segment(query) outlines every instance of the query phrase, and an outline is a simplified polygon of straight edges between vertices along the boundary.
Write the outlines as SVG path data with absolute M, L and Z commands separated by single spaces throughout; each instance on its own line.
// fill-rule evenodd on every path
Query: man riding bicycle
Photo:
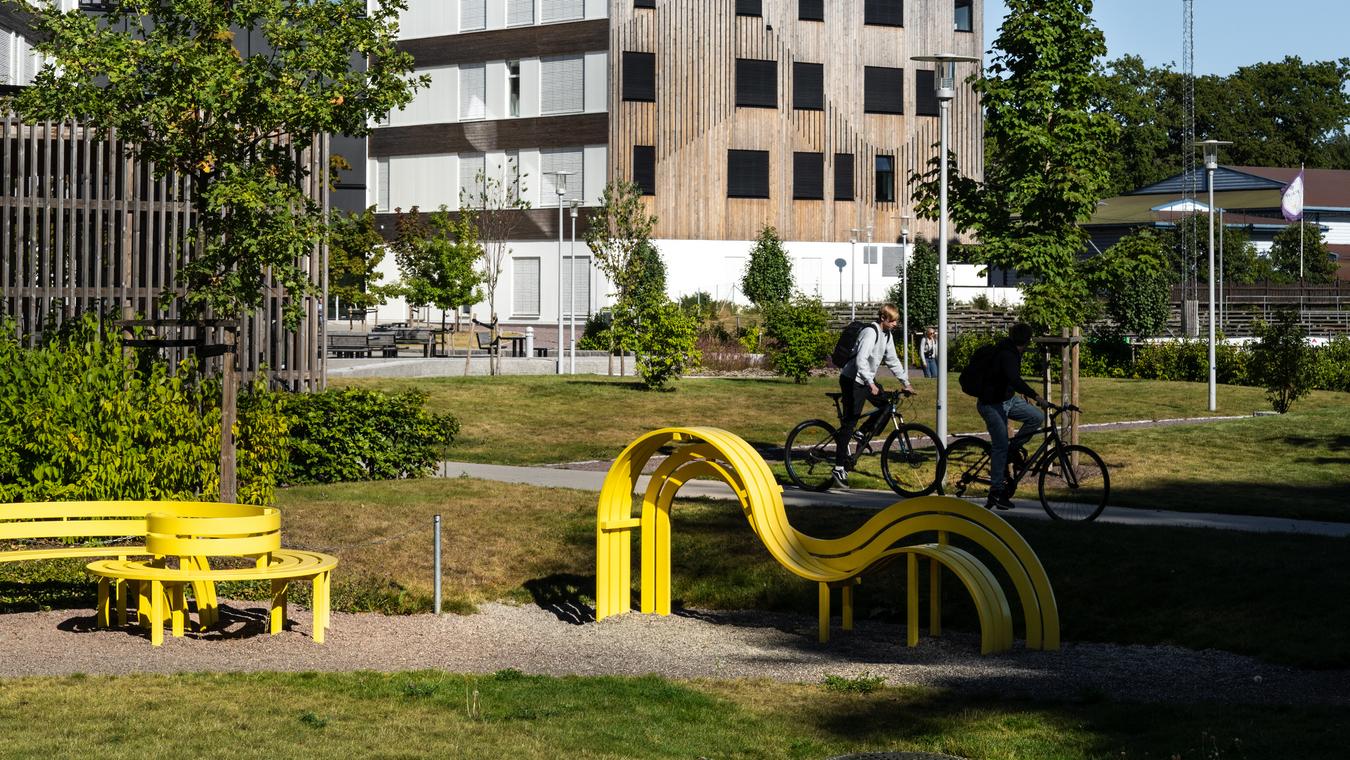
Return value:
M 861 329 L 852 357 L 842 368 L 839 381 L 842 394 L 841 403 L 842 415 L 836 439 L 835 465 L 831 473 L 836 487 L 847 487 L 847 470 L 849 443 L 866 400 L 880 408 L 886 404 L 881 387 L 874 378 L 883 363 L 900 380 L 906 392 L 913 393 L 904 364 L 899 360 L 890 334 L 899 322 L 899 310 L 890 303 L 880 306 L 877 321 Z
M 1014 507 L 1007 481 L 1007 466 L 1010 449 L 1018 451 L 1044 425 L 1045 415 L 1037 407 L 1045 408 L 1049 406 L 1022 377 L 1020 371 L 1021 357 L 1030 344 L 1033 331 L 1029 325 L 1018 323 L 1012 327 L 1008 337 L 998 342 L 985 378 L 984 388 L 978 398 L 977 411 L 985 422 L 991 441 L 990 468 L 991 487 L 986 508 L 1010 509 Z M 1009 418 L 1022 422 L 1021 427 L 1010 442 L 1008 435 L 1008 422 Z

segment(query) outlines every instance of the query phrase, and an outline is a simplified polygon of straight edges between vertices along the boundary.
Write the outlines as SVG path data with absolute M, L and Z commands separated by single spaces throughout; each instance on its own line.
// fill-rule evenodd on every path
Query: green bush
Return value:
M 1131 376 L 1135 378 L 1193 382 L 1208 382 L 1208 341 L 1184 339 L 1173 342 L 1143 345 L 1138 348 Z M 1248 351 L 1240 347 L 1220 343 L 1216 345 L 1216 377 L 1219 384 L 1250 384 L 1248 365 L 1251 357 Z
M 1293 309 L 1280 309 L 1272 323 L 1257 323 L 1256 331 L 1260 339 L 1253 349 L 1251 365 L 1253 381 L 1265 388 L 1273 409 L 1280 414 L 1287 412 L 1293 402 L 1310 391 L 1315 381 L 1315 357 L 1313 351 L 1306 343 L 1304 330 L 1298 319 L 1298 315 Z
M 1350 336 L 1341 335 L 1334 338 L 1326 345 L 1316 350 L 1315 379 L 1316 387 L 1323 390 L 1350 392 Z
M 799 296 L 786 303 L 764 307 L 764 328 L 769 339 L 766 352 L 776 371 L 800 383 L 804 382 L 812 369 L 824 366 L 837 335 L 828 330 L 829 315 L 819 299 Z
M 459 423 L 453 416 L 433 414 L 425 410 L 426 393 L 416 391 L 399 394 L 390 394 L 358 389 L 340 389 L 307 394 L 288 394 L 283 398 L 282 409 L 293 421 L 290 433 L 292 449 L 281 479 L 290 484 L 335 482 L 419 477 L 429 474 L 439 457 L 438 447 L 449 445 L 459 430 Z
M 213 500 L 219 498 L 219 383 L 200 381 L 191 361 L 172 369 L 163 361 L 146 360 L 140 368 L 134 356 L 125 352 L 116 330 L 103 330 L 93 315 L 71 322 L 39 348 L 24 348 L 16 339 L 12 323 L 0 325 L 0 501 L 126 499 Z M 276 475 L 285 454 L 287 422 L 264 389 L 256 388 L 240 396 L 239 421 L 236 428 L 239 498 L 245 503 L 271 504 Z
M 636 361 L 637 370 L 647 388 L 657 390 L 666 389 L 671 380 L 677 378 L 688 368 L 699 365 L 700 355 L 697 347 L 698 335 L 698 325 L 695 319 L 682 312 L 676 304 L 663 298 L 660 302 L 645 310 L 639 335 L 639 349 Z

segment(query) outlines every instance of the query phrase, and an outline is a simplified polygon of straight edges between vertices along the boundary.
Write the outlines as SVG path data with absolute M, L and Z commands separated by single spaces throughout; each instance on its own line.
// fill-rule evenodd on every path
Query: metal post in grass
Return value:
M 442 598 L 441 527 L 441 515 L 437 513 L 434 517 L 434 614 L 440 615 L 442 610 Z

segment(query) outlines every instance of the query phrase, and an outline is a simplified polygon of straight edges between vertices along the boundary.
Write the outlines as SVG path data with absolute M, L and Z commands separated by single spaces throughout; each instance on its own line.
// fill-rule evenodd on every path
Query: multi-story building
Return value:
M 733 298 L 753 240 L 762 226 L 773 225 L 788 245 L 798 289 L 831 300 L 879 300 L 896 278 L 902 226 L 913 235 L 936 235 L 935 223 L 913 221 L 911 173 L 925 170 L 938 151 L 939 117 L 932 65 L 912 62 L 913 56 L 949 53 L 980 57 L 982 4 L 976 0 L 411 0 L 401 22 L 402 45 L 432 82 L 405 110 L 393 114 L 369 139 L 368 195 L 389 230 L 395 209 L 456 207 L 480 170 L 503 177 L 509 165 L 519 166 L 521 195 L 530 202 L 497 295 L 498 313 L 508 323 L 548 325 L 573 302 L 583 315 L 604 303 L 607 290 L 579 237 L 607 182 L 629 179 L 642 187 L 649 209 L 659 218 L 654 237 L 666 263 L 671 296 L 703 291 L 717 298 Z M 964 175 L 982 176 L 981 118 L 976 98 L 961 84 L 951 110 L 950 144 Z M 565 214 L 564 244 L 558 244 L 559 200 L 582 205 L 575 249 Z M 561 197 L 554 182 L 558 171 L 570 173 Z M 559 272 L 570 287 L 559 301 Z

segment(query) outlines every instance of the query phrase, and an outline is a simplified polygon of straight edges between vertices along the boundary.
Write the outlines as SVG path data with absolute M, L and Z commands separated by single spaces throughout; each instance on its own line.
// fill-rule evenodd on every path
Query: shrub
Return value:
M 679 377 L 688 367 L 697 366 L 700 358 L 697 346 L 698 330 L 696 320 L 682 312 L 676 304 L 662 297 L 658 302 L 644 309 L 639 336 L 639 349 L 636 361 L 637 370 L 647 388 L 659 390 L 668 387 L 670 380 Z
M 838 335 L 828 330 L 829 315 L 819 299 L 799 296 L 789 302 L 768 307 L 764 311 L 764 325 L 769 341 L 767 353 L 777 372 L 782 375 L 793 378 L 795 382 L 802 383 L 813 369 L 823 366 Z
M 15 338 L 12 324 L 0 326 L 0 501 L 125 499 L 212 500 L 219 498 L 220 384 L 199 379 L 193 361 L 172 368 L 163 361 L 144 361 L 142 369 L 124 350 L 118 331 L 102 329 L 95 315 L 72 321 L 40 348 L 24 348 Z M 276 474 L 285 455 L 287 422 L 262 386 L 241 394 L 236 434 L 239 498 L 246 503 L 271 504 Z
M 357 389 L 340 389 L 307 394 L 287 394 L 281 406 L 294 421 L 291 430 L 291 450 L 282 479 L 288 483 L 320 483 L 417 477 L 429 474 L 438 459 L 438 447 L 449 445 L 459 430 L 459 423 L 453 416 L 433 414 L 425 410 L 426 393 L 416 391 L 398 394 L 389 394 Z
M 1260 340 L 1254 347 L 1251 365 L 1252 380 L 1265 387 L 1273 409 L 1280 414 L 1287 412 L 1293 402 L 1310 391 L 1315 380 L 1315 359 L 1312 349 L 1306 344 L 1304 331 L 1293 309 L 1282 309 L 1277 312 L 1273 324 L 1259 323 L 1255 327 Z
M 741 282 L 742 293 L 760 308 L 788 302 L 792 295 L 794 287 L 791 262 L 774 227 L 766 225 L 762 228 L 752 249 Z
M 733 372 L 745 370 L 757 364 L 753 358 L 738 341 L 713 337 L 705 335 L 699 338 L 697 345 L 701 361 L 701 366 L 708 370 L 720 372 Z
M 1350 392 L 1350 336 L 1341 335 L 1334 338 L 1326 345 L 1316 350 L 1316 387 L 1325 390 Z

